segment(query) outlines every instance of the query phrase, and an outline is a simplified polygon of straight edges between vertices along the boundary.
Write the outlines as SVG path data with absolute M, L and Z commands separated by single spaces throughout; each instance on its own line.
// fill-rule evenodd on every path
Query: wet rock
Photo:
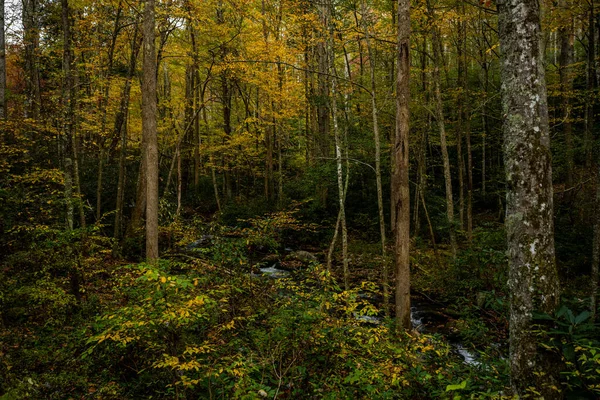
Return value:
M 261 263 L 265 263 L 269 264 L 279 262 L 279 255 L 275 254 L 268 254 L 261 259 Z
M 355 312 L 353 314 L 354 318 L 358 321 L 364 322 L 371 325 L 380 325 L 382 322 L 382 318 L 378 316 L 368 315 L 361 315 Z
M 203 235 L 197 240 L 187 245 L 186 248 L 188 250 L 192 250 L 200 248 L 205 248 L 210 246 L 215 238 L 215 236 L 210 234 L 206 234 L 204 235 Z
M 314 262 L 318 262 L 318 260 L 316 256 L 312 253 L 308 252 L 309 251 L 297 250 L 299 251 L 294 251 L 289 254 L 286 258 L 288 260 L 297 260 L 306 263 Z

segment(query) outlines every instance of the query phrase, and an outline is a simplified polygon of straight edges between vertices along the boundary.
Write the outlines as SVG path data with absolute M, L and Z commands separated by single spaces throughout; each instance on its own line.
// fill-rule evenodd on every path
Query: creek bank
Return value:
M 474 367 L 483 365 L 476 351 L 464 344 L 456 327 L 455 318 L 447 312 L 448 305 L 436 302 L 423 295 L 417 293 L 411 297 L 411 322 L 414 330 L 419 333 L 438 334 L 445 338 L 453 350 L 454 354 L 462 359 L 465 364 Z M 280 279 L 293 277 L 297 271 L 307 268 L 311 263 L 320 261 L 317 253 L 310 252 L 305 250 L 294 250 L 289 247 L 285 247 L 278 253 L 273 253 L 257 248 L 250 257 L 252 268 L 249 276 L 256 278 Z M 381 325 L 384 321 L 384 313 L 382 311 L 375 315 L 363 315 L 359 312 L 354 312 L 355 320 L 374 325 Z M 372 292 L 360 292 L 359 297 L 381 310 L 383 309 L 383 296 Z M 188 246 L 186 250 L 209 247 L 216 238 L 212 235 L 204 235 Z

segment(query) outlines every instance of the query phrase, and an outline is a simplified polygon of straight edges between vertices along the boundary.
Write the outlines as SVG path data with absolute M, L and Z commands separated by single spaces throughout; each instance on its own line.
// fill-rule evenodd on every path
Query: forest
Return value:
M 600 325 L 597 321 L 600 251 L 600 4 L 595 0 L 0 0 L 0 399 L 600 399 Z

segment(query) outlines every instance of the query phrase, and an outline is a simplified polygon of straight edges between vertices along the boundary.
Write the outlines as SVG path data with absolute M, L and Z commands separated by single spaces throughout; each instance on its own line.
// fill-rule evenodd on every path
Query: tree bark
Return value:
M 6 119 L 8 114 L 6 106 L 6 62 L 5 29 L 5 0 L 0 0 L 0 120 Z
M 63 34 L 63 86 L 62 90 L 63 114 L 63 134 L 64 180 L 65 182 L 64 193 L 66 205 L 66 222 L 68 230 L 73 230 L 74 224 L 73 174 L 74 174 L 73 158 L 74 102 L 74 83 L 72 71 L 71 36 L 70 28 L 69 5 L 68 0 L 61 0 L 61 11 Z
M 41 103 L 40 78 L 37 51 L 38 53 L 39 41 L 38 3 L 38 0 L 23 0 L 23 13 L 22 17 L 23 21 L 25 58 L 26 88 L 26 95 L 25 116 L 31 118 L 39 120 Z
M 375 147 L 375 167 L 379 226 L 383 264 L 382 273 L 382 279 L 384 302 L 384 307 L 387 314 L 389 307 L 389 275 L 386 250 L 386 238 L 383 202 L 381 171 L 381 148 L 379 128 L 377 102 L 376 91 L 375 68 L 374 55 L 372 49 L 370 37 L 370 26 L 371 22 L 366 22 L 364 27 L 365 33 L 365 40 L 369 58 L 371 89 L 371 99 L 372 113 L 373 131 Z M 367 21 L 368 13 L 365 1 L 363 0 L 362 4 L 363 14 L 363 20 Z
M 457 250 L 456 236 L 454 222 L 454 209 L 450 163 L 448 152 L 441 89 L 441 79 L 440 70 L 443 66 L 442 50 L 442 46 L 439 29 L 434 25 L 432 32 L 433 55 L 434 67 L 433 72 L 434 90 L 435 114 L 440 136 L 440 143 L 443 161 L 446 198 L 446 209 L 450 235 L 450 241 L 453 257 L 456 258 Z M 427 2 L 429 17 L 430 21 L 434 22 L 434 15 L 429 0 Z
M 570 100 L 572 87 L 571 64 L 573 63 L 574 49 L 573 45 L 574 35 L 573 18 L 569 15 L 569 11 L 566 4 L 566 0 L 559 0 L 559 7 L 564 18 L 568 20 L 562 24 L 558 32 L 560 45 L 559 68 L 560 82 L 562 98 L 562 121 L 566 150 L 567 174 L 567 188 L 573 187 L 574 173 L 574 151 L 572 125 L 570 116 L 571 110 Z
M 410 0 L 398 0 L 397 53 L 396 110 L 396 125 L 393 151 L 395 163 L 394 173 L 392 179 L 395 195 L 393 199 L 396 220 L 395 227 L 396 301 L 396 325 L 399 330 L 407 330 L 411 328 L 410 309 L 410 261 L 409 257 L 410 243 L 410 204 L 409 181 L 409 131 L 410 125 L 409 116 L 410 86 L 409 88 L 410 68 Z
M 510 355 L 511 383 L 516 395 L 520 397 L 528 393 L 527 389 L 532 387 L 545 399 L 562 399 L 557 373 L 558 364 L 551 353 L 538 346 L 534 330 L 533 311 L 553 313 L 559 300 L 559 284 L 555 260 L 553 225 L 553 198 L 552 173 L 547 99 L 540 27 L 540 9 L 538 0 L 503 0 L 498 6 L 499 13 L 500 43 L 503 55 L 501 62 L 501 76 L 503 85 L 502 100 L 504 119 L 504 154 L 507 192 L 506 199 L 506 227 L 508 247 L 510 304 Z
M 460 40 L 459 45 L 460 52 L 459 56 L 462 66 L 461 72 L 459 77 L 461 89 L 461 118 L 463 135 L 466 143 L 467 161 L 467 169 L 466 167 L 467 179 L 466 220 L 466 233 L 469 244 L 472 242 L 473 216 L 472 209 L 473 187 L 473 166 L 471 140 L 471 112 L 469 104 L 469 95 L 468 78 L 469 66 L 467 58 L 467 25 L 465 21 L 460 22 L 459 36 Z M 464 168 L 464 160 L 459 156 L 461 175 Z M 462 14 L 466 16 L 464 1 L 460 5 Z
M 329 39 L 325 50 L 326 54 L 325 56 L 329 63 L 328 70 L 331 77 L 331 112 L 335 145 L 339 208 L 339 213 L 342 232 L 342 254 L 343 262 L 344 284 L 345 291 L 349 289 L 350 283 L 348 253 L 348 242 L 346 221 L 345 208 L 345 198 L 343 174 L 342 159 L 342 142 L 340 138 L 337 111 L 337 74 L 334 61 L 335 57 L 334 40 L 334 27 L 332 19 L 334 3 L 329 0 L 328 5 L 327 13 L 324 17 L 324 21 L 329 31 Z
M 594 110 L 595 100 L 595 94 L 597 86 L 596 64 L 595 55 L 595 28 L 594 1 L 589 2 L 588 23 L 587 69 L 586 85 L 587 97 L 585 107 L 585 134 L 584 138 L 585 162 L 586 167 L 589 171 L 592 167 L 593 149 L 593 129 L 595 121 L 595 114 Z
M 98 142 L 100 150 L 98 161 L 97 183 L 96 190 L 96 221 L 100 221 L 102 214 L 102 197 L 104 164 L 106 156 L 106 151 L 104 146 L 106 141 L 107 110 L 110 97 L 110 90 L 115 48 L 120 28 L 120 22 L 122 10 L 122 1 L 119 1 L 117 9 L 111 41 L 109 48 L 107 61 L 105 81 L 102 90 L 102 98 L 100 106 L 101 119 L 100 126 L 100 136 Z
M 593 238 L 593 251 L 591 271 L 591 296 L 590 307 L 592 315 L 591 316 L 592 321 L 596 321 L 597 307 L 597 302 L 600 272 L 600 162 L 598 162 L 598 168 L 596 180 L 595 212 Z
M 465 227 L 465 216 L 465 204 L 465 166 L 463 150 L 463 140 L 466 136 L 467 118 L 467 111 L 468 98 L 466 95 L 467 72 L 468 65 L 466 62 L 466 23 L 461 20 L 458 21 L 457 44 L 458 83 L 459 87 L 457 102 L 458 113 L 457 117 L 457 147 L 459 190 L 459 225 L 461 230 L 464 231 Z M 462 2 L 456 5 L 459 10 L 464 11 L 464 6 Z
M 115 240 L 113 248 L 113 255 L 117 255 L 120 239 L 121 237 L 123 208 L 124 200 L 125 176 L 125 166 L 127 151 L 127 132 L 126 121 L 120 128 L 121 141 L 120 148 L 119 169 L 116 205 L 114 229 L 114 238 Z
M 132 78 L 135 72 L 137 55 L 139 48 L 139 42 L 137 38 L 137 26 L 134 32 L 134 37 L 132 43 L 128 75 L 125 82 L 121 99 L 121 105 L 115 120 L 114 135 L 120 137 L 120 146 L 119 169 L 117 192 L 117 199 L 115 216 L 114 239 L 118 242 L 121 237 L 121 230 L 124 199 L 125 177 L 127 146 L 127 120 L 129 103 Z
M 155 0 L 146 0 L 144 12 L 143 35 L 144 35 L 143 52 L 142 113 L 142 130 L 145 142 L 146 191 L 146 259 L 150 262 L 155 263 L 159 257 L 158 240 L 158 201 L 159 197 L 158 154 L 157 121 L 156 72 L 155 35 Z

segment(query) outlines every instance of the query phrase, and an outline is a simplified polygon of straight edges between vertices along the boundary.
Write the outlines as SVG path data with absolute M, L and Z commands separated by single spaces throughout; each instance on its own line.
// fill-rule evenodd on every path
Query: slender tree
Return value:
M 450 242 L 453 255 L 456 258 L 457 246 L 454 222 L 454 206 L 450 162 L 447 145 L 447 139 L 444 116 L 441 88 L 441 75 L 440 70 L 444 68 L 443 51 L 443 46 L 440 33 L 434 17 L 434 11 L 429 0 L 427 0 L 427 5 L 432 35 L 433 57 L 434 66 L 433 71 L 435 116 L 440 136 L 440 144 L 444 169 L 444 175 L 446 198 L 446 210 L 450 233 Z
M 326 45 L 326 54 L 325 56 L 329 63 L 328 70 L 331 77 L 331 113 L 332 117 L 335 146 L 337 181 L 338 187 L 339 220 L 340 220 L 342 236 L 342 255 L 344 279 L 344 286 L 347 291 L 349 288 L 349 277 L 348 244 L 345 205 L 345 199 L 343 173 L 342 158 L 342 141 L 340 138 L 340 132 L 337 113 L 337 90 L 338 83 L 335 65 L 334 30 L 334 25 L 332 18 L 334 11 L 334 1 L 328 0 L 328 6 L 323 21 L 326 25 L 329 35 Z
M 38 62 L 38 50 L 40 37 L 38 24 L 39 18 L 39 4 L 38 0 L 23 0 L 22 19 L 24 35 L 25 64 L 26 82 L 26 103 L 25 108 L 26 116 L 31 118 L 38 119 L 40 115 L 41 100 L 40 79 L 40 74 Z
M 567 185 L 569 188 L 573 186 L 574 174 L 574 155 L 573 132 L 570 101 L 572 86 L 572 79 L 571 64 L 573 64 L 574 50 L 573 42 L 574 40 L 574 32 L 573 19 L 570 14 L 570 10 L 567 9 L 566 0 L 560 0 L 559 3 L 560 10 L 563 16 L 563 21 L 561 21 L 561 26 L 558 31 L 560 48 L 559 63 L 559 70 L 562 99 L 562 120 L 563 130 L 566 148 L 567 174 Z
M 366 2 L 363 0 L 362 5 L 363 19 L 365 22 L 364 31 L 365 29 L 365 40 L 369 57 L 370 76 L 371 88 L 371 103 L 372 113 L 373 131 L 375 146 L 375 167 L 377 195 L 378 213 L 383 263 L 383 283 L 384 306 L 387 313 L 389 302 L 389 275 L 387 258 L 386 253 L 386 230 L 384 217 L 383 196 L 381 173 L 381 149 L 379 123 L 377 104 L 377 98 L 375 74 L 376 68 L 375 61 L 370 36 L 370 31 L 372 23 L 369 20 L 371 17 L 367 10 Z
M 595 321 L 597 316 L 597 302 L 600 272 L 600 178 L 598 178 L 596 182 L 595 209 L 594 227 L 593 236 L 593 252 L 591 274 L 591 298 L 590 307 L 592 315 L 592 321 Z M 598 177 L 600 177 L 600 161 L 598 164 Z
M 397 37 L 397 69 L 396 92 L 396 125 L 393 150 L 395 163 L 392 179 L 394 189 L 393 206 L 395 210 L 395 252 L 396 274 L 396 320 L 398 329 L 410 329 L 411 325 L 410 312 L 410 263 L 409 256 L 410 234 L 410 204 L 409 181 L 409 107 L 410 93 L 409 88 L 410 66 L 410 0 L 398 0 Z
M 115 119 L 114 132 L 114 137 L 120 139 L 119 174 L 118 172 L 117 195 L 114 228 L 115 246 L 112 251 L 116 251 L 118 247 L 118 242 L 121 238 L 122 229 L 123 209 L 126 177 L 125 172 L 127 152 L 127 123 L 132 82 L 136 70 L 137 58 L 140 46 L 139 33 L 138 25 L 135 25 L 133 36 L 131 43 L 131 50 L 128 71 L 126 79 L 123 85 L 120 106 Z
M 0 0 L 0 119 L 4 119 L 7 118 L 6 99 L 6 66 L 5 31 L 5 0 Z
M 509 267 L 510 311 L 510 365 L 512 386 L 517 396 L 524 396 L 531 386 L 545 399 L 561 399 L 556 373 L 557 364 L 550 353 L 538 345 L 533 327 L 533 311 L 552 313 L 557 305 L 559 297 L 559 284 L 555 260 L 553 225 L 553 191 L 547 99 L 540 27 L 540 6 L 538 0 L 504 0 L 498 4 L 500 41 L 502 52 L 501 75 L 503 87 L 502 100 L 504 119 L 503 129 L 507 195 L 506 215 Z
M 72 59 L 71 44 L 70 13 L 68 0 L 61 0 L 61 11 L 63 34 L 63 84 L 62 91 L 63 113 L 63 145 L 64 193 L 66 205 L 66 224 L 68 230 L 72 230 L 74 226 L 73 219 L 74 212 L 73 183 L 74 168 L 73 163 L 73 156 L 74 104 L 74 82 L 72 70 Z
M 587 48 L 587 67 L 586 86 L 587 96 L 585 104 L 585 134 L 584 138 L 585 164 L 589 171 L 592 167 L 593 149 L 593 129 L 595 121 L 595 94 L 598 84 L 598 80 L 596 66 L 596 38 L 594 1 L 589 1 L 588 17 Z
M 144 12 L 143 33 L 143 70 L 142 93 L 142 128 L 144 140 L 144 144 L 146 179 L 146 257 L 148 261 L 154 262 L 159 258 L 158 239 L 158 201 L 159 197 L 158 164 L 157 110 L 156 77 L 155 30 L 155 0 L 146 0 Z

